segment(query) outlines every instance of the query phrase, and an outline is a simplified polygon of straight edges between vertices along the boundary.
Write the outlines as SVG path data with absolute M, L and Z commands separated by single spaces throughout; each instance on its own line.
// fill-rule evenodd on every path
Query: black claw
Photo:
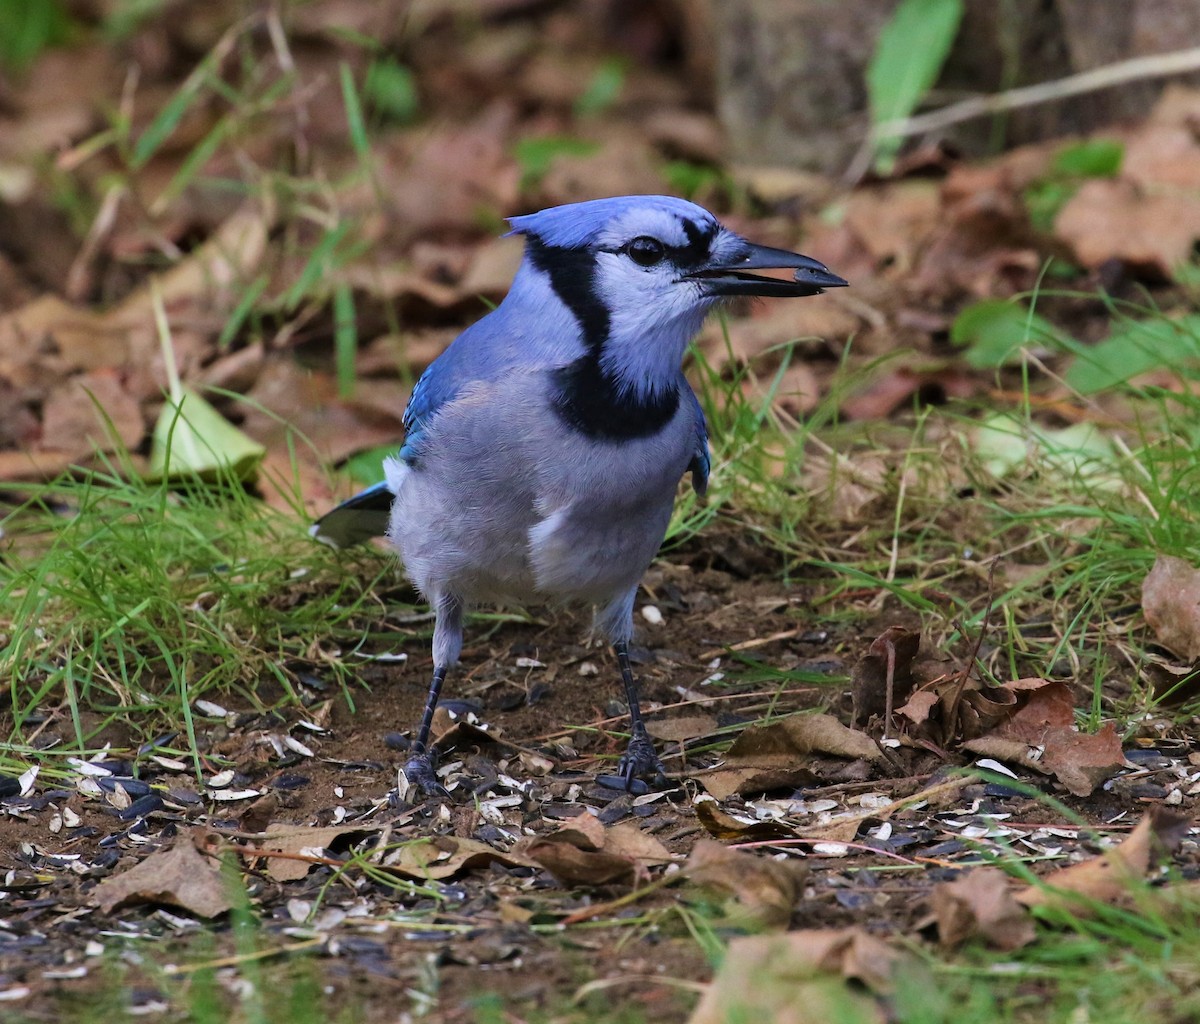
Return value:
M 439 781 L 434 770 L 432 758 L 428 752 L 411 757 L 406 763 L 403 770 L 410 787 L 418 793 L 427 797 L 449 798 L 450 794 Z
M 628 792 L 639 793 L 648 792 L 651 787 L 660 788 L 666 785 L 665 769 L 657 756 L 652 740 L 644 731 L 635 731 L 624 754 L 617 765 L 617 776 L 605 776 L 600 780 L 604 785 L 604 779 L 620 780 L 622 788 Z M 649 786 L 643 779 L 650 779 Z

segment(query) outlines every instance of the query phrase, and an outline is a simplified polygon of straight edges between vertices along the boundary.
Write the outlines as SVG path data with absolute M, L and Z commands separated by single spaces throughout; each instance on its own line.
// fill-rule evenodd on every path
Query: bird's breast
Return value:
M 526 372 L 503 381 L 472 387 L 440 410 L 424 429 L 422 459 L 399 480 L 389 536 L 400 551 L 410 577 L 427 595 L 450 589 L 469 600 L 574 600 L 604 602 L 635 584 L 656 553 L 665 534 L 678 484 L 693 454 L 694 430 L 690 411 L 682 401 L 669 420 L 653 435 L 617 441 L 581 435 L 555 414 L 548 373 Z

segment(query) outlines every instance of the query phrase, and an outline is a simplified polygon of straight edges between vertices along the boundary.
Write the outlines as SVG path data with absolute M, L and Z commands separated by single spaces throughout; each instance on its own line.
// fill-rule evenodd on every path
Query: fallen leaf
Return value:
M 269 836 L 257 844 L 257 849 L 267 855 L 274 853 L 285 856 L 268 856 L 266 871 L 270 877 L 280 882 L 293 881 L 305 877 L 317 863 L 302 856 L 304 851 L 316 852 L 321 854 L 342 837 L 363 831 L 361 826 L 295 827 L 276 823 L 266 830 Z
M 884 715 L 889 708 L 893 711 L 907 700 L 913 688 L 912 663 L 920 648 L 920 633 L 900 626 L 890 626 L 870 644 L 868 651 L 853 668 L 851 688 L 853 705 L 852 721 L 857 725 L 866 724 L 869 719 Z M 884 723 L 885 731 L 891 723 Z
M 1015 898 L 1026 907 L 1049 906 L 1067 907 L 1076 915 L 1087 912 L 1086 906 L 1064 894 L 1075 894 L 1100 903 L 1115 903 L 1128 895 L 1132 886 L 1144 878 L 1153 863 L 1177 849 L 1191 826 L 1191 818 L 1159 805 L 1151 809 L 1124 841 L 1116 847 L 1086 861 L 1057 870 L 1044 877 L 1038 885 L 1030 886 L 1017 893 Z
M 988 734 L 967 741 L 962 746 L 972 752 L 1016 763 L 1057 778 L 1069 791 L 1078 796 L 1086 796 L 1126 763 L 1120 740 L 1112 723 L 1107 723 L 1095 734 L 1080 733 L 1074 726 L 1074 701 L 1069 687 L 1063 682 L 1031 678 L 1013 681 L 987 692 L 1006 691 L 1018 698 L 1019 706 Z
M 1185 559 L 1160 554 L 1143 582 L 1142 591 L 1143 612 L 1159 643 L 1173 653 L 1189 662 L 1200 660 L 1200 570 Z
M 123 873 L 101 881 L 91 895 L 91 902 L 108 914 L 118 907 L 133 903 L 165 904 L 182 908 L 203 917 L 214 917 L 232 908 L 227 883 L 215 862 L 197 849 L 196 842 L 197 832 L 180 833 L 170 848 L 157 850 Z
M 929 717 L 930 713 L 940 700 L 940 696 L 930 691 L 921 691 L 912 695 L 904 705 L 896 709 L 896 714 L 902 715 L 915 725 L 919 725 L 925 722 Z
M 518 850 L 504 852 L 479 841 L 455 836 L 437 836 L 429 839 L 407 843 L 383 862 L 388 870 L 419 880 L 446 880 L 471 869 L 483 867 L 494 862 L 510 867 L 536 867 L 537 863 Z
M 711 835 L 718 839 L 729 841 L 743 841 L 794 838 L 796 833 L 791 829 L 774 820 L 759 821 L 735 816 L 723 810 L 715 800 L 704 799 L 694 804 L 697 819 Z
M 1076 260 L 1086 267 L 1097 267 L 1113 258 L 1164 279 L 1170 279 L 1174 269 L 1189 259 L 1195 242 L 1200 236 L 1200 197 L 1183 190 L 1144 190 L 1129 180 L 1093 179 L 1085 182 L 1060 211 L 1054 223 L 1055 234 L 1072 247 Z
M 902 970 L 907 976 L 921 969 L 915 961 L 881 940 L 856 927 L 840 930 L 808 930 L 779 935 L 742 936 L 731 940 L 719 970 L 689 1020 L 689 1024 L 727 1024 L 731 1021 L 752 1021 L 756 1024 L 807 1024 L 811 1022 L 837 1021 L 846 1024 L 881 1024 L 890 1017 L 880 997 L 889 995 L 895 978 Z
M 243 481 L 254 481 L 267 450 L 232 424 L 199 395 L 185 387 L 180 390 L 179 399 L 166 401 L 153 431 L 148 479 L 222 478 L 222 473 Z
M 980 390 L 977 377 L 960 363 L 934 363 L 927 366 L 894 366 L 875 376 L 865 388 L 847 397 L 842 403 L 842 411 L 849 418 L 859 420 L 885 419 L 902 406 L 910 404 L 914 395 L 933 395 L 924 402 L 945 400 L 941 397 L 965 399 L 975 396 Z
M 681 742 L 711 735 L 718 729 L 718 722 L 715 717 L 706 715 L 696 715 L 648 721 L 646 725 L 647 732 L 654 738 L 667 742 Z
M 725 916 L 729 924 L 754 930 L 787 928 L 792 911 L 801 894 L 808 869 L 802 862 L 792 860 L 780 861 L 727 847 L 713 840 L 702 839 L 693 848 L 684 867 L 685 873 L 694 884 L 719 896 L 725 901 Z
M 1075 796 L 1088 796 L 1099 785 L 1126 764 L 1119 735 L 1113 722 L 1106 722 L 1096 734 L 1083 733 L 1071 728 L 1058 729 L 1047 734 L 1041 763 L 1044 769 L 1052 774 Z
M 744 794 L 797 785 L 810 774 L 806 764 L 811 754 L 820 753 L 857 759 L 878 760 L 883 756 L 876 743 L 866 734 L 850 729 L 832 716 L 824 714 L 795 714 L 764 726 L 748 726 L 734 742 L 721 766 L 697 776 L 711 795 L 722 800 L 735 793 Z
M 565 884 L 590 886 L 631 883 L 647 877 L 649 866 L 670 863 L 673 858 L 657 839 L 627 821 L 606 826 L 592 815 L 585 813 L 574 818 L 557 832 L 523 841 L 517 847 L 522 856 L 538 863 Z
M 977 935 L 996 948 L 1007 951 L 1015 950 L 1033 941 L 1036 935 L 1035 926 L 1027 911 L 1012 895 L 1008 878 L 1000 870 L 993 868 L 980 868 L 968 872 L 953 881 L 935 886 L 931 895 L 932 908 L 936 919 L 940 944 L 946 948 L 955 948 Z

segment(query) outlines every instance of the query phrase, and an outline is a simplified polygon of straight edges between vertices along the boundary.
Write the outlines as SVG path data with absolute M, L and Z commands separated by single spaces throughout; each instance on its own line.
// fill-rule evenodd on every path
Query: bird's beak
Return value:
M 719 262 L 687 275 L 688 279 L 701 282 L 709 296 L 736 296 L 799 297 L 817 295 L 827 288 L 846 287 L 848 282 L 830 271 L 822 264 L 812 258 L 785 250 L 747 243 L 737 258 Z M 792 281 L 749 274 L 750 269 L 796 268 Z

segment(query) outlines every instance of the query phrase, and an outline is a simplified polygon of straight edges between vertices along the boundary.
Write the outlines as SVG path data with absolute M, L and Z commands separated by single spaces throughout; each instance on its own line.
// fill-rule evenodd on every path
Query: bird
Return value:
M 612 644 L 629 711 L 631 739 L 609 783 L 644 792 L 647 778 L 661 782 L 665 776 L 644 723 L 629 654 L 636 591 L 665 537 L 680 481 L 688 473 L 695 492 L 704 494 L 710 473 L 708 430 L 703 410 L 682 369 L 687 348 L 713 307 L 737 296 L 803 297 L 848 284 L 812 257 L 748 242 L 699 205 L 673 196 L 630 195 L 571 203 L 509 218 L 510 234 L 524 237 L 524 253 L 509 290 L 500 304 L 457 336 L 416 381 L 403 415 L 404 439 L 396 455 L 384 461 L 384 480 L 324 514 L 310 529 L 316 538 L 339 548 L 385 535 L 434 614 L 432 679 L 403 772 L 410 786 L 427 796 L 444 795 L 430 751 L 431 725 L 447 674 L 460 658 L 466 610 L 478 604 L 592 605 L 595 629 Z M 791 279 L 752 274 L 761 269 L 792 269 Z

